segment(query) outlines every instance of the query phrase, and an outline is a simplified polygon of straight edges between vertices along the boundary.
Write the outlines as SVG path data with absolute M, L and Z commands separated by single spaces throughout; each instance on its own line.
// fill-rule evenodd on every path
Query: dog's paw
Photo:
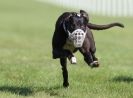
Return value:
M 77 62 L 76 57 L 71 57 L 70 61 L 72 65 L 73 64 L 76 64 Z
M 100 65 L 98 61 L 94 61 L 90 64 L 91 68 L 93 68 L 96 67 L 94 68 L 99 67 L 99 65 Z
M 64 82 L 63 85 L 64 88 L 68 88 L 69 87 L 69 83 L 67 82 L 68 83 Z

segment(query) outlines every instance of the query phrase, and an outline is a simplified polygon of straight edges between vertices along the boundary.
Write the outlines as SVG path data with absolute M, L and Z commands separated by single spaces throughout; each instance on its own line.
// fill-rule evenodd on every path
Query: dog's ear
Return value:
M 83 10 L 80 10 L 80 14 L 84 17 L 85 17 L 88 23 L 89 20 L 89 16 L 87 12 Z
M 63 22 L 63 28 L 66 33 L 67 31 L 67 23 L 69 20 L 69 19 L 72 15 L 72 13 L 68 12 L 66 15 L 66 16 Z
M 66 26 L 66 22 L 64 20 L 63 23 L 63 28 L 66 33 L 67 31 Z

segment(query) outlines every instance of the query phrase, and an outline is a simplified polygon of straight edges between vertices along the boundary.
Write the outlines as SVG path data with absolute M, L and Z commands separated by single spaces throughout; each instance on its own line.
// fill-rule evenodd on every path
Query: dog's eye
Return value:
M 75 28 L 75 25 L 73 24 L 72 23 L 71 28 Z

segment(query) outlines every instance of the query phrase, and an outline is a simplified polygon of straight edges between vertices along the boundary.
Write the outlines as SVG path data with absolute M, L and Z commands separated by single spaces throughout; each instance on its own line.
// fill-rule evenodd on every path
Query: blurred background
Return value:
M 133 93 L 132 95 L 133 87 L 133 23 L 133 0 L 0 0 L 0 98 L 26 98 L 24 97 L 33 98 L 69 98 L 80 98 L 84 96 L 87 98 L 133 98 Z M 102 31 L 93 31 L 96 43 L 97 50 L 96 55 L 99 59 L 101 66 L 97 69 L 92 70 L 88 66 L 84 61 L 82 56 L 78 51 L 75 55 L 77 58 L 77 65 L 71 65 L 68 61 L 68 67 L 70 78 L 69 77 L 71 86 L 69 90 L 62 89 L 62 77 L 61 68 L 58 60 L 52 60 L 52 50 L 51 43 L 56 21 L 59 16 L 64 12 L 69 11 L 75 11 L 79 12 L 80 9 L 87 11 L 90 17 L 90 22 L 97 24 L 107 24 L 113 22 L 120 22 L 124 24 L 126 28 L 122 29 L 117 27 Z
M 78 9 L 83 9 L 87 11 L 92 14 L 92 13 L 95 14 L 101 15 L 112 16 L 133 16 L 133 0 L 53 0 L 55 1 L 51 0 L 39 0 L 37 1 L 50 3 L 64 7 Z

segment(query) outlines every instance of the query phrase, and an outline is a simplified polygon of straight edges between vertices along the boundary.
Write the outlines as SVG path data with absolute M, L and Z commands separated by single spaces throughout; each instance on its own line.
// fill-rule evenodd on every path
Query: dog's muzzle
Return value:
M 72 41 L 74 45 L 74 47 L 78 48 L 81 47 L 82 47 L 86 34 L 87 31 L 84 32 L 82 29 L 78 29 L 74 30 L 71 34 L 68 30 L 69 37 L 68 35 L 68 39 Z

